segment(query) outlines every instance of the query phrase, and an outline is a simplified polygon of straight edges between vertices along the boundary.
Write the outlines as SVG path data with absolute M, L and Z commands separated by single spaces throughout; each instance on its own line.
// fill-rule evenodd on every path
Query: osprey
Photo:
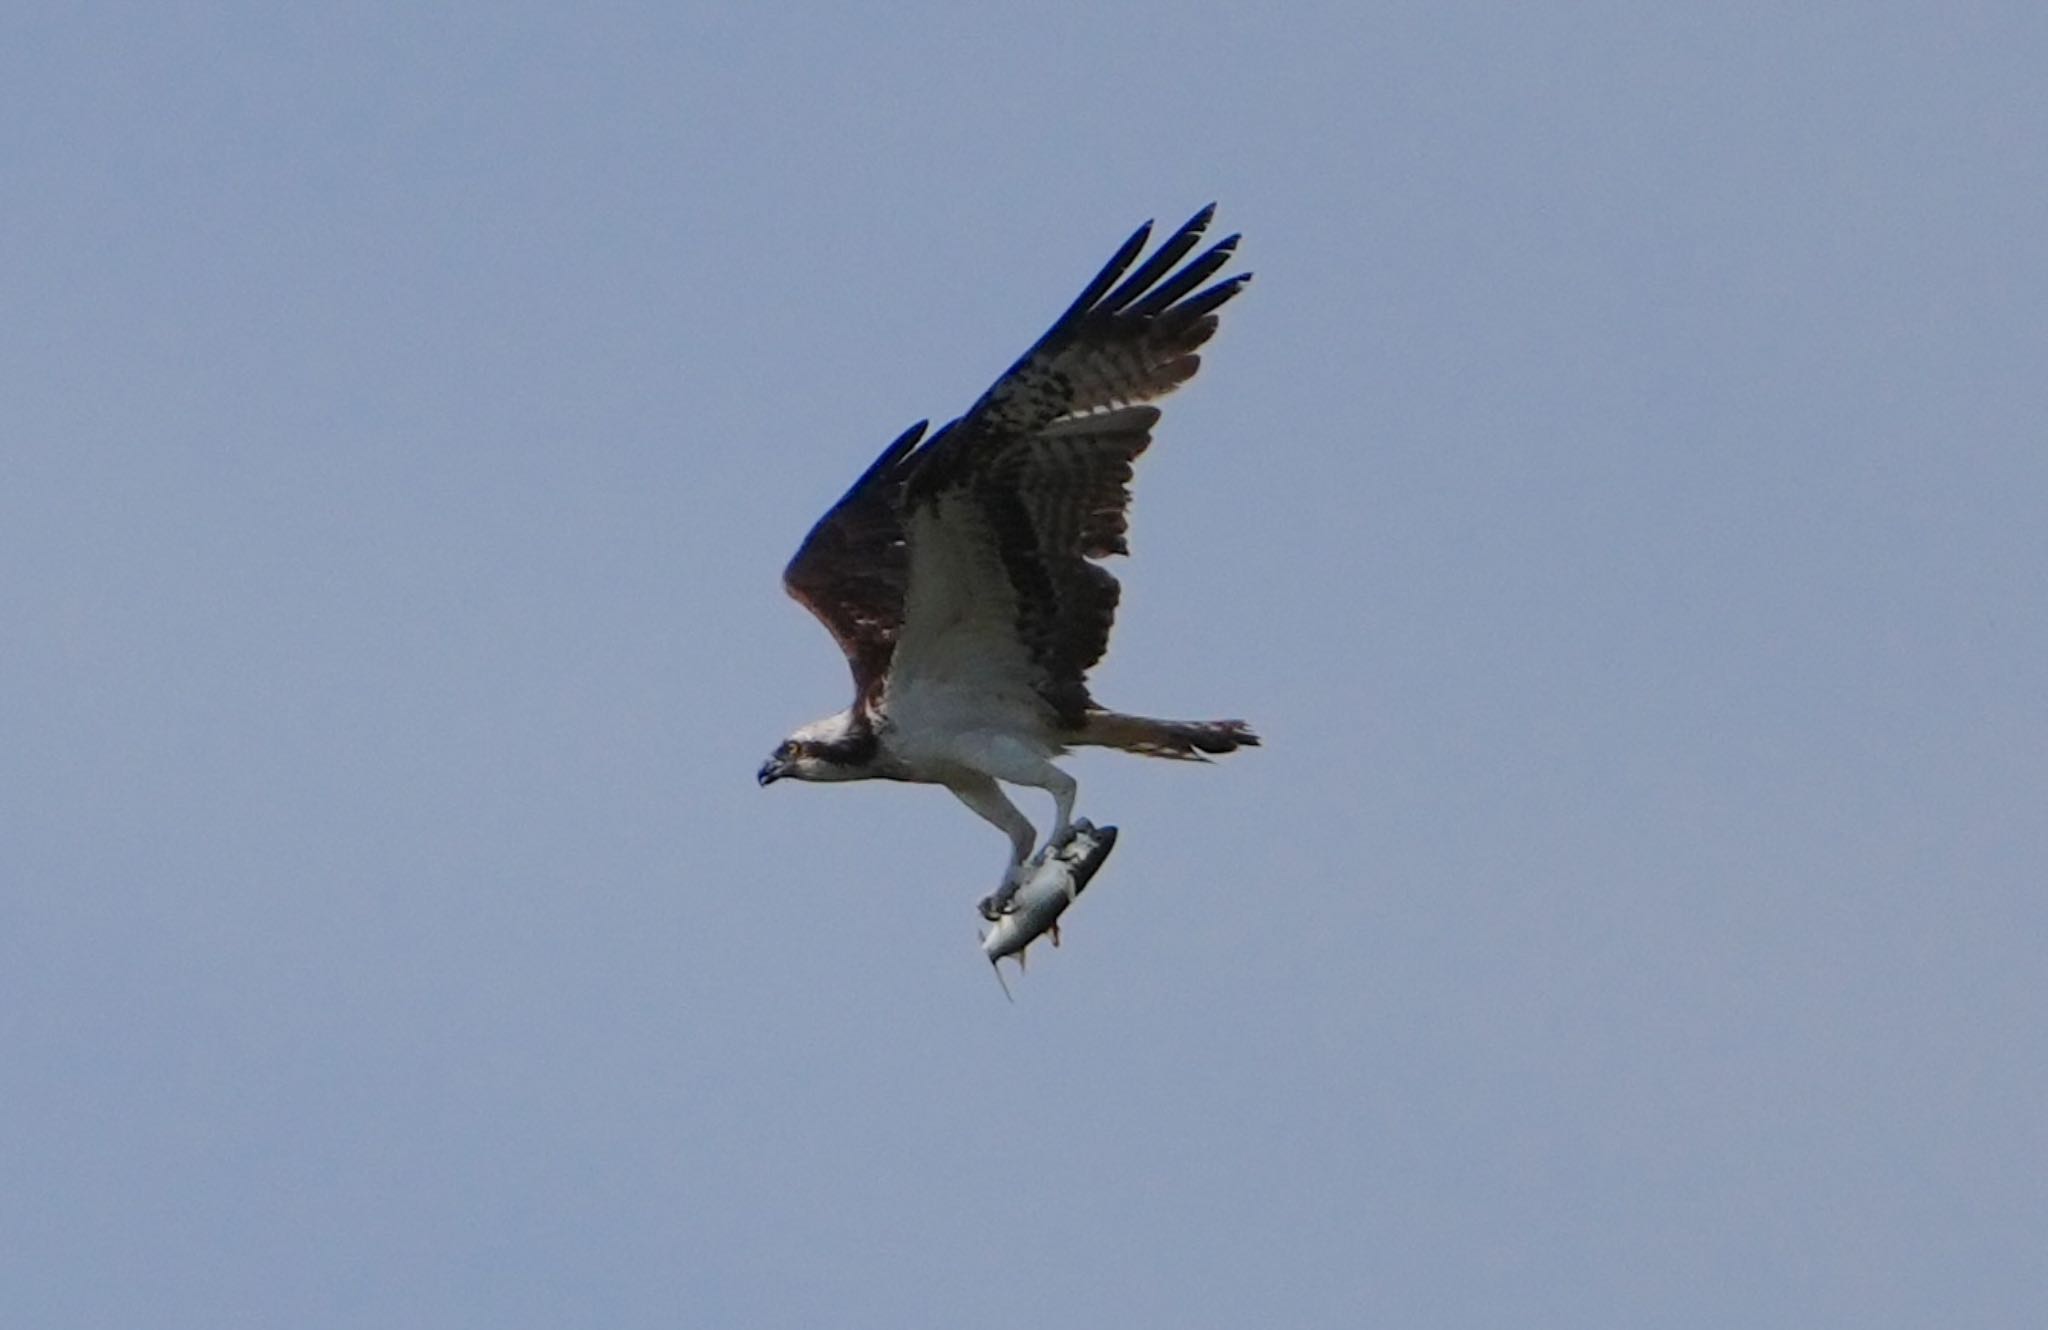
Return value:
M 926 438 L 927 420 L 896 438 L 809 533 L 783 575 L 786 590 L 828 628 L 851 664 L 853 704 L 788 736 L 759 770 L 758 782 L 881 779 L 939 784 L 1009 837 L 1009 857 L 1000 888 L 981 907 L 991 920 L 1008 907 L 1035 847 L 1035 829 L 997 783 L 1043 788 L 1056 804 L 1047 846 L 1065 843 L 1073 825 L 1076 781 L 1051 761 L 1075 746 L 1102 746 L 1153 757 L 1200 760 L 1260 742 L 1242 720 L 1171 721 L 1124 714 L 1097 705 L 1084 679 L 1105 650 L 1121 588 L 1097 560 L 1126 552 L 1128 483 L 1161 413 L 1150 405 L 1196 374 L 1199 349 L 1218 329 L 1217 311 L 1249 282 L 1245 273 L 1205 286 L 1230 259 L 1239 236 L 1230 235 L 1187 262 L 1212 217 L 1211 204 L 1140 263 L 1152 226 L 1140 226 L 1051 328 L 965 414 Z

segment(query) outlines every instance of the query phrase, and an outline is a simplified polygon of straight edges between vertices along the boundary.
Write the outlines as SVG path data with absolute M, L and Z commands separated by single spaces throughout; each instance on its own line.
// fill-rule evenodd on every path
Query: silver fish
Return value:
M 1098 828 L 1083 819 L 1076 819 L 1064 840 L 1039 852 L 1030 863 L 1030 874 L 1017 890 L 1006 911 L 994 917 L 980 942 L 1008 995 L 998 962 L 1014 955 L 1021 971 L 1025 964 L 1025 949 L 1038 937 L 1049 934 L 1055 947 L 1059 944 L 1059 918 L 1095 876 L 1115 846 L 1118 832 L 1114 826 Z

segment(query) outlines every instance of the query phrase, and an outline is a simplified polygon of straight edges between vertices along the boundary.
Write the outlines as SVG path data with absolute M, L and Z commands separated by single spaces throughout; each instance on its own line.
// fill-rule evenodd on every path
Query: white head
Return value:
M 871 776 L 879 747 L 875 731 L 865 716 L 852 708 L 801 727 L 781 743 L 760 770 L 757 779 L 763 787 L 785 777 L 809 781 L 828 781 L 861 779 Z

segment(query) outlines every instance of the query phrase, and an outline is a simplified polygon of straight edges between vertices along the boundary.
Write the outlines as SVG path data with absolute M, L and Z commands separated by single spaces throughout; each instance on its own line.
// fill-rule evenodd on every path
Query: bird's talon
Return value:
M 1022 875 L 1016 872 L 1007 874 L 1004 882 L 997 891 L 986 897 L 979 904 L 978 909 L 985 919 L 992 922 L 1015 909 L 1014 899 L 1022 885 Z

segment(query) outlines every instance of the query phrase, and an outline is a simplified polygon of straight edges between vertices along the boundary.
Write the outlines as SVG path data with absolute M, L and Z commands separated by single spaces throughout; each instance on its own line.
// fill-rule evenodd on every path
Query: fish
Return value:
M 1041 850 L 1028 864 L 1029 874 L 1009 903 L 1009 908 L 991 919 L 980 943 L 1008 997 L 1009 991 L 999 966 L 1002 958 L 1014 956 L 1021 972 L 1025 968 L 1026 948 L 1040 936 L 1049 935 L 1055 947 L 1060 944 L 1059 919 L 1099 871 L 1115 845 L 1119 831 L 1113 826 L 1097 828 L 1085 819 L 1075 819 L 1066 838 Z

